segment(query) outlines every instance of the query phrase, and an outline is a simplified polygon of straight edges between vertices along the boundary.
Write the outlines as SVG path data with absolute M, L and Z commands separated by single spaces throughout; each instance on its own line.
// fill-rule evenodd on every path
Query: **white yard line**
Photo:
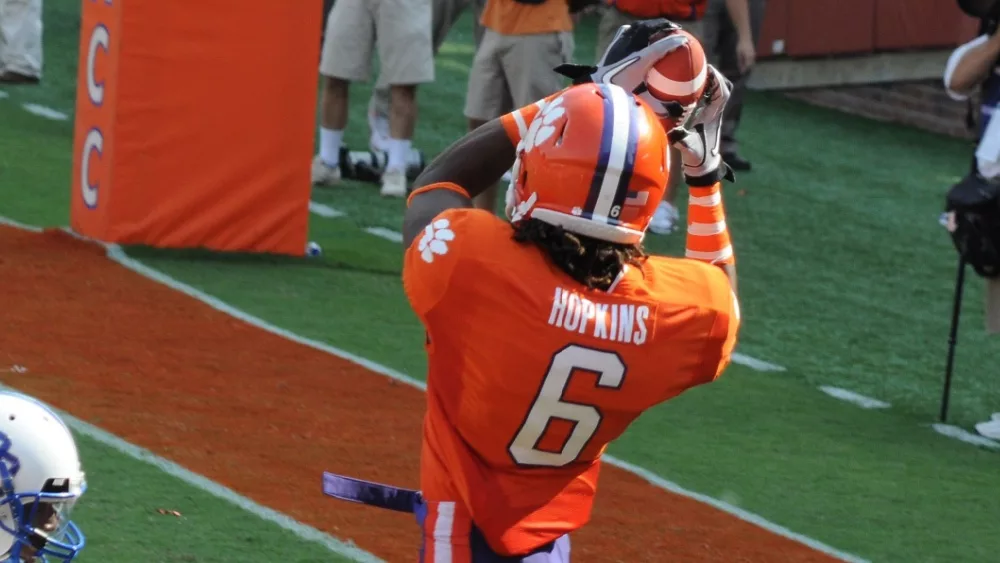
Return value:
M 848 402 L 865 409 L 885 409 L 891 406 L 888 402 L 886 402 L 859 394 L 846 389 L 830 386 L 820 386 L 819 389 L 826 394 L 837 399 Z
M 32 225 L 28 225 L 0 215 L 0 225 L 4 225 L 18 229 L 31 232 L 37 233 L 41 233 L 44 229 Z
M 403 237 L 401 233 L 382 227 L 370 227 L 363 229 L 369 234 L 397 243 L 402 243 Z
M 787 369 L 779 365 L 770 363 L 735 351 L 732 355 L 732 362 L 744 366 L 757 371 L 768 372 L 783 372 Z
M 63 121 L 67 120 L 69 116 L 62 112 L 38 104 L 30 103 L 25 103 L 21 107 L 30 113 L 50 120 Z
M 957 426 L 946 424 L 938 423 L 932 425 L 933 430 L 944 436 L 961 441 L 968 444 L 984 447 L 996 450 L 1000 450 L 1000 442 L 975 434 Z
M 4 99 L 9 97 L 9 95 L 7 92 L 0 90 L 0 99 Z
M 312 201 L 309 202 L 309 211 L 318 216 L 326 218 L 338 218 L 347 215 L 341 211 L 324 204 Z

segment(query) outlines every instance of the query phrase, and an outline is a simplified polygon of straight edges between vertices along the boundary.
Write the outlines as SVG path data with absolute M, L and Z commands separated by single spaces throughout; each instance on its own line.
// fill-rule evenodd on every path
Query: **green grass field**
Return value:
M 710 496 L 718 497 L 828 544 L 878 562 L 987 562 L 1000 560 L 999 453 L 945 438 L 929 429 L 936 420 L 948 331 L 956 257 L 944 230 L 936 224 L 946 188 L 967 165 L 969 144 L 909 129 L 870 122 L 790 101 L 776 94 L 752 94 L 741 139 L 755 169 L 726 190 L 726 201 L 739 264 L 744 320 L 740 352 L 788 368 L 764 373 L 734 364 L 719 383 L 698 389 L 645 415 L 610 451 L 615 455 Z M 323 259 L 302 260 L 129 249 L 132 257 L 267 321 L 418 377 L 423 377 L 422 333 L 400 290 L 400 245 L 365 233 L 365 226 L 399 230 L 403 203 L 381 200 L 374 186 L 351 185 L 314 193 L 313 200 L 347 212 L 346 218 L 312 218 L 311 237 L 324 247 Z M 91 540 L 82 561 L 332 561 L 330 553 L 155 469 L 86 438 L 80 440 L 91 488 L 75 513 Z M 46 77 L 41 87 L 7 88 L 8 99 L 0 99 L 0 214 L 33 225 L 67 225 L 73 121 L 52 121 L 28 114 L 19 105 L 33 101 L 72 114 L 76 75 L 78 2 L 46 2 Z M 967 428 L 1000 409 L 1000 381 L 995 364 L 1000 344 L 983 333 L 981 280 L 970 281 L 956 366 L 951 422 Z M 452 32 L 437 61 L 438 82 L 421 92 L 421 114 L 416 143 L 432 155 L 462 134 L 465 81 L 473 51 L 468 15 Z M 888 410 L 867 411 L 820 393 L 820 385 L 837 386 L 889 402 Z M 369 90 L 363 85 L 352 90 L 352 121 L 347 142 L 366 147 L 364 109 Z M 684 236 L 648 238 L 650 251 L 679 255 Z M 577 59 L 588 60 L 593 51 L 593 22 L 586 22 L 578 32 Z M 158 507 L 182 511 L 183 519 L 155 514 Z

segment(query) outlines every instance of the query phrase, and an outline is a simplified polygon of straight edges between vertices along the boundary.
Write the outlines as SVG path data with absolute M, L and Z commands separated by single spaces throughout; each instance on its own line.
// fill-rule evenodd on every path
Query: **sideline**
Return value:
M 892 406 L 887 402 L 856 393 L 852 391 L 838 387 L 824 385 L 819 387 L 822 392 L 832 397 L 843 401 L 848 402 L 865 409 L 884 409 L 889 408 Z
M 150 267 L 128 256 L 119 245 L 104 243 L 83 237 L 68 228 L 63 228 L 70 235 L 100 245 L 105 249 L 109 259 L 127 269 L 197 300 L 217 310 L 257 328 L 298 343 L 355 363 L 373 372 L 421 390 L 426 390 L 426 384 L 399 371 L 319 341 L 303 337 L 245 312 L 189 285 Z M 804 545 L 821 553 L 848 563 L 871 563 L 870 561 L 832 547 L 721 500 L 687 489 L 648 470 L 606 454 L 601 458 L 607 463 L 629 472 L 666 491 L 698 501 L 777 535 Z M 208 489 L 206 491 L 244 507 L 238 502 L 240 498 L 263 511 L 269 510 L 227 489 L 193 473 L 187 473 L 234 495 L 236 499 L 221 496 Z M 41 228 L 26 225 L 0 216 L 0 224 L 41 233 Z M 360 555 L 366 553 L 300 523 L 287 519 L 299 526 L 328 538 L 345 549 L 355 549 Z M 104 432 L 109 437 L 139 452 L 145 451 Z M 260 517 L 282 525 L 280 521 L 273 520 L 261 512 Z M 137 457 L 126 451 L 122 452 L 147 462 L 146 457 Z M 366 563 L 377 559 L 356 559 Z M 173 463 L 166 460 L 161 460 L 168 465 Z M 177 466 L 181 472 L 188 471 Z M 202 485 L 192 482 L 201 489 Z

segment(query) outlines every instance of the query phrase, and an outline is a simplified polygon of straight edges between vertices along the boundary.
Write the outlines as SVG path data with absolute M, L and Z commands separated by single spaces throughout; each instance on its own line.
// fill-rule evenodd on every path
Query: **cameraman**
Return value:
M 1000 154 L 988 154 L 990 146 L 1000 141 L 1000 136 L 992 140 L 986 133 L 992 115 L 1000 101 L 1000 34 L 995 33 L 1000 15 L 1000 0 L 959 0 L 959 6 L 967 13 L 980 20 L 980 36 L 958 47 L 949 58 L 944 75 L 944 85 L 949 96 L 958 101 L 968 101 L 978 90 L 980 94 L 978 113 L 978 136 L 980 145 L 976 153 L 976 172 L 986 179 L 1000 177 Z
M 972 117 L 976 112 L 970 98 L 978 92 L 978 143 L 970 174 L 951 190 L 948 201 L 965 201 L 995 209 L 995 202 L 990 203 L 996 192 L 995 185 L 1000 183 L 1000 120 L 991 119 L 1000 104 L 1000 34 L 996 33 L 1000 16 L 1000 0 L 958 0 L 959 8 L 980 21 L 980 36 L 957 48 L 948 59 L 943 79 L 948 95 L 957 101 L 969 101 L 969 123 L 972 127 Z M 1000 412 L 993 414 L 991 420 L 976 425 L 976 430 L 985 437 L 1000 441 Z M 995 291 L 998 281 L 987 278 L 987 330 L 996 331 L 992 319 L 996 317 L 990 296 Z M 960 209 L 956 220 L 955 210 L 950 213 L 949 229 L 956 237 L 956 228 L 961 239 L 963 229 L 956 224 L 968 224 L 963 216 L 964 211 Z M 973 243 L 965 242 L 957 245 L 967 249 L 987 243 L 982 236 L 971 236 Z M 971 264 L 981 274 L 985 266 L 993 273 L 997 264 L 982 264 L 972 260 Z M 979 215 L 978 225 L 990 225 L 996 218 Z M 993 252 L 975 252 L 969 256 L 994 256 Z

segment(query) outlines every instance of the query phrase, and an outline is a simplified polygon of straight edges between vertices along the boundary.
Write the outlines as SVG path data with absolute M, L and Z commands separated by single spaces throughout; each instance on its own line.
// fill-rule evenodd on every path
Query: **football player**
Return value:
M 424 530 L 422 562 L 569 562 L 569 535 L 590 518 L 602 453 L 644 410 L 718 377 L 729 363 L 739 325 L 733 254 L 721 200 L 721 180 L 728 174 L 718 151 L 720 120 L 730 90 L 724 78 L 712 67 L 708 98 L 686 128 L 665 132 L 659 117 L 679 110 L 663 104 L 655 108 L 634 95 L 650 65 L 687 39 L 671 34 L 617 64 L 617 70 L 595 69 L 591 79 L 480 127 L 448 148 L 419 178 L 405 215 L 403 280 L 407 297 L 427 331 L 428 403 L 423 432 L 420 494 L 327 474 L 324 488 L 333 496 L 404 510 L 410 501 Z M 669 144 L 679 149 L 690 192 L 686 259 L 646 256 L 640 244 L 669 177 Z M 512 166 L 513 181 L 507 193 L 507 221 L 472 207 L 472 200 Z
M 68 562 L 74 560 L 84 546 L 84 536 L 70 517 L 74 505 L 86 489 L 85 478 L 74 439 L 68 428 L 58 415 L 48 407 L 31 397 L 8 391 L 0 391 L 0 555 L 0 561 L 12 563 L 42 561 Z

